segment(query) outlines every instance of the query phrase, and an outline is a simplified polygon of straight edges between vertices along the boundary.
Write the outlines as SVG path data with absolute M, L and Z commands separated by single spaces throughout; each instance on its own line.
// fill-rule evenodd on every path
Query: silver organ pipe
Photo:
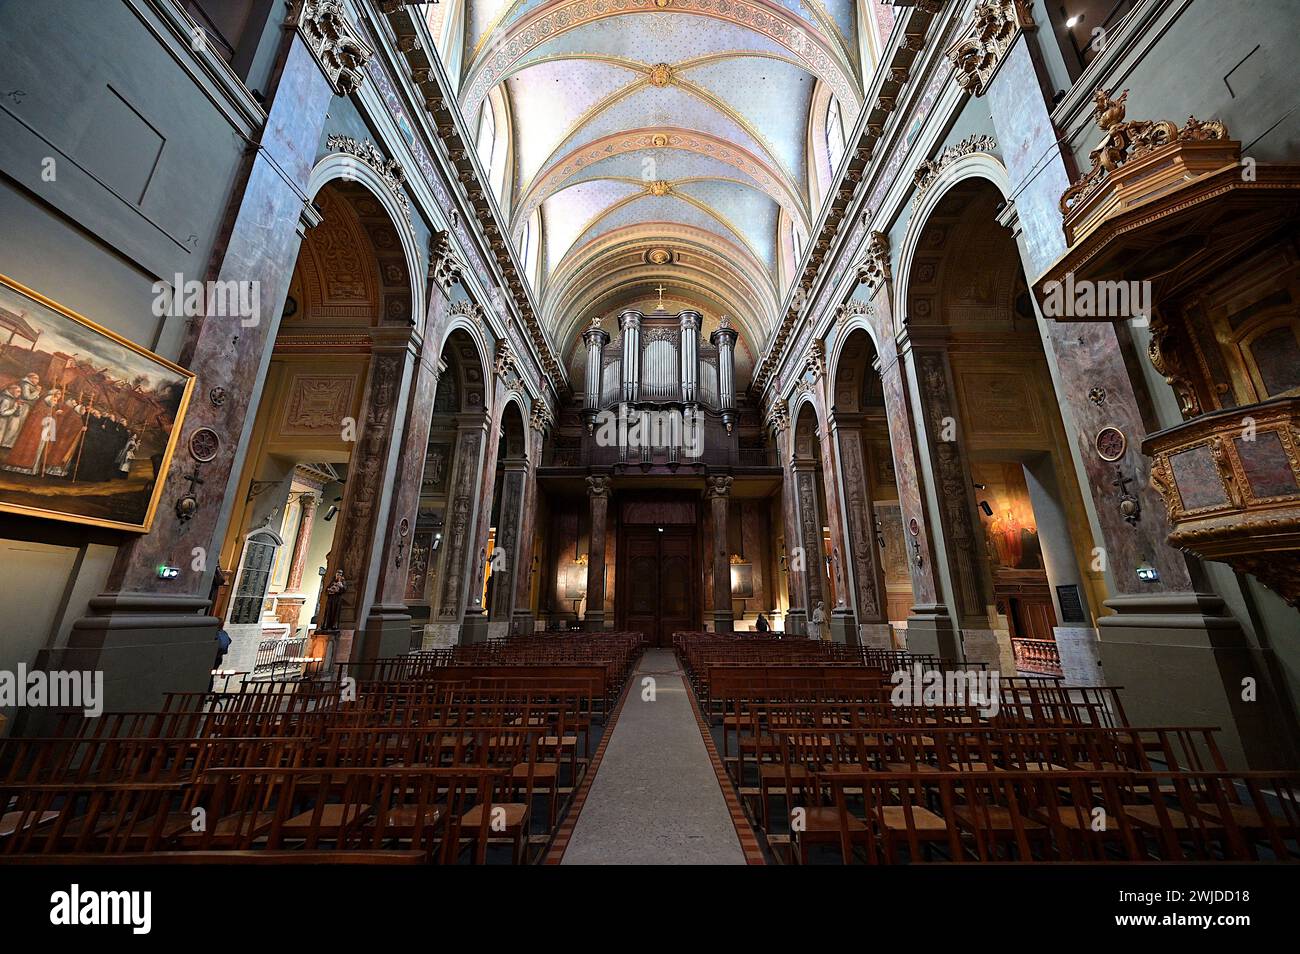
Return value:
M 640 325 L 643 317 L 639 311 L 627 310 L 620 314 L 619 322 L 622 333 L 622 363 L 623 401 L 634 401 L 638 399 L 640 378 Z

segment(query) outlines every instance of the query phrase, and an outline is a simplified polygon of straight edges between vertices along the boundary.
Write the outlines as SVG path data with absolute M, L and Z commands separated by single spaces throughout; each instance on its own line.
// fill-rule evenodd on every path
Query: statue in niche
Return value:
M 322 623 L 320 627 L 320 632 L 338 632 L 344 593 L 348 590 L 348 584 L 341 569 L 336 569 L 333 579 L 327 587 Z

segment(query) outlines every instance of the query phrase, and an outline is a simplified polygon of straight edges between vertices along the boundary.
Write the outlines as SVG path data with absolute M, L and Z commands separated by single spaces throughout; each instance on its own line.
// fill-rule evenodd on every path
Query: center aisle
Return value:
M 565 864 L 745 864 L 745 857 L 691 705 L 686 684 L 672 651 L 652 648 L 641 657 L 624 704 L 561 863 Z M 643 682 L 646 677 L 654 678 L 654 701 L 646 701 Z

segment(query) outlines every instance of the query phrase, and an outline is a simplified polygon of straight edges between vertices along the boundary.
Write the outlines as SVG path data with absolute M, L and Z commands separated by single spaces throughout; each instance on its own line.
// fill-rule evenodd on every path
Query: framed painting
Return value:
M 0 274 L 0 511 L 138 532 L 149 531 L 193 387 L 195 375 Z

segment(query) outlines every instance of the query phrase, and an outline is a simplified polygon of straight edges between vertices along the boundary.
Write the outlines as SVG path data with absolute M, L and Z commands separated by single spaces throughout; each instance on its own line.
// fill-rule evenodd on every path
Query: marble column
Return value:
M 605 575 L 607 516 L 612 481 L 606 476 L 591 476 L 586 479 L 590 509 L 590 527 L 586 592 L 586 607 L 585 628 L 590 631 L 600 631 L 605 629 Z
M 300 592 L 308 548 L 311 540 L 316 511 L 320 501 L 320 494 L 313 492 L 302 492 L 299 497 L 299 519 L 290 559 L 290 566 L 283 592 L 278 597 L 276 603 L 276 615 L 280 621 L 294 627 L 298 624 L 306 597 Z
M 519 534 L 519 557 L 516 568 L 514 605 L 510 631 L 515 634 L 533 633 L 534 623 L 532 596 L 534 549 L 537 529 L 536 514 L 540 489 L 537 480 L 537 470 L 541 457 L 547 428 L 551 419 L 549 411 L 542 399 L 533 402 L 529 426 L 529 466 L 526 477 L 522 519 Z
M 457 433 L 452 476 L 450 480 L 443 546 L 445 553 L 438 594 L 434 602 L 436 614 L 432 629 L 432 646 L 447 646 L 456 644 L 461 638 L 461 625 L 469 595 L 468 579 L 472 577 L 471 560 L 474 556 L 474 529 L 476 525 L 480 495 L 477 491 L 488 423 L 485 414 L 470 412 L 456 415 Z
M 502 638 L 509 636 L 517 583 L 516 570 L 521 560 L 521 539 L 524 501 L 529 475 L 529 466 L 527 458 L 505 459 L 501 486 L 502 490 L 492 561 L 494 579 L 488 627 L 489 638 Z
M 414 363 L 408 405 L 401 434 L 400 451 L 392 473 L 393 495 L 384 530 L 384 545 L 377 561 L 375 595 L 364 622 L 365 636 L 359 657 L 368 659 L 392 656 L 408 651 L 412 638 L 412 617 L 405 600 L 415 528 L 419 512 L 419 501 L 438 382 L 444 365 L 437 354 L 431 354 L 430 337 L 412 340 L 413 349 L 418 349 L 418 358 Z M 449 303 L 438 283 L 430 284 L 430 302 L 423 325 L 427 333 L 438 328 Z
M 818 432 L 822 465 L 821 470 L 830 549 L 828 571 L 833 593 L 827 613 L 832 641 L 854 645 L 858 643 L 857 616 L 849 586 L 846 560 L 849 551 L 842 514 L 840 495 L 843 482 L 834 419 L 821 389 L 825 386 L 826 377 L 823 371 L 816 384 L 817 392 L 816 402 L 820 405 L 822 418 L 826 423 Z
M 888 283 L 882 283 L 881 289 L 872 300 L 877 332 L 876 340 L 886 343 L 880 348 L 874 368 L 880 375 L 890 434 L 890 440 L 914 602 L 907 621 L 906 648 L 911 652 L 928 653 L 955 660 L 962 658 L 960 642 L 949 611 L 941 597 L 935 569 L 935 552 L 921 490 L 919 456 L 909 383 L 894 338 L 891 299 Z
M 963 657 L 1006 673 L 1016 671 L 1009 631 L 992 626 L 992 589 L 983 542 L 980 537 L 969 459 L 966 449 L 948 354 L 945 330 L 914 326 L 900 335 L 900 345 L 918 389 L 921 417 L 918 423 L 918 436 L 929 463 L 928 476 L 934 481 L 930 496 L 937 518 L 937 543 L 942 553 L 960 630 Z
M 346 68 L 318 61 L 301 22 L 283 32 L 280 74 L 273 90 L 267 89 L 268 117 L 258 143 L 250 149 L 213 262 L 195 262 L 194 276 L 222 282 L 257 283 L 263 311 L 252 324 L 213 314 L 191 321 L 178 361 L 198 376 L 169 472 L 163 476 L 159 508 L 150 533 L 122 541 L 101 593 L 90 600 L 88 614 L 74 622 L 66 647 L 50 654 L 51 669 L 104 671 L 106 706 L 120 710 L 157 708 L 164 689 L 202 691 L 207 687 L 218 620 L 207 613 L 209 588 L 236 494 L 243 455 L 261 395 L 261 384 L 307 221 L 315 215 L 304 203 L 310 173 L 334 97 L 356 89 L 365 59 L 364 44 L 348 52 Z M 186 553 L 181 577 L 159 580 L 155 568 L 179 552 Z M 195 436 L 216 455 L 201 464 L 188 450 Z M 178 515 L 177 505 L 192 491 L 195 506 L 187 516 Z M 207 560 L 192 562 L 190 553 L 207 553 Z
M 865 466 L 866 459 L 860 428 L 863 415 L 833 413 L 831 425 L 841 478 L 839 482 L 844 516 L 846 549 L 844 560 L 862 642 L 870 647 L 887 649 L 892 647 L 891 628 L 888 619 L 883 576 L 872 518 L 871 500 Z
M 793 458 L 792 465 L 794 515 L 797 546 L 802 555 L 801 577 L 803 604 L 807 611 L 808 635 L 825 638 L 827 633 L 824 627 L 819 634 L 812 631 L 812 617 L 820 603 L 825 619 L 829 619 L 828 598 L 822 542 L 821 524 L 817 498 L 817 484 L 818 478 L 816 460 L 809 458 Z M 796 553 L 792 550 L 791 564 L 797 563 Z
M 802 575 L 793 565 L 792 553 L 799 544 L 794 485 L 792 441 L 787 402 L 778 398 L 773 404 L 769 414 L 769 423 L 773 430 L 778 456 L 783 470 L 781 511 L 783 524 L 784 546 L 781 558 L 784 562 L 788 605 L 784 627 L 785 632 L 792 635 L 806 635 L 807 616 Z
M 487 416 L 488 429 L 483 451 L 483 460 L 478 482 L 479 490 L 473 549 L 471 553 L 471 571 L 468 577 L 468 601 L 465 608 L 463 642 L 481 642 L 487 639 L 488 612 L 482 601 L 487 563 L 487 548 L 494 498 L 498 457 L 500 450 L 503 414 L 508 394 L 504 368 L 499 365 L 489 376 L 489 388 L 492 394 L 491 409 Z
M 731 592 L 730 562 L 728 548 L 730 494 L 733 478 L 729 476 L 709 476 L 706 481 L 706 498 L 710 501 L 713 539 L 713 631 L 721 633 L 733 631 L 734 621 Z
M 385 553 L 404 422 L 418 362 L 414 343 L 408 330 L 402 332 L 403 344 L 383 344 L 378 338 L 373 345 L 360 433 L 350 458 L 332 570 L 341 569 L 349 583 L 342 602 L 339 634 L 332 655 L 333 662 L 377 657 L 385 621 L 383 610 L 373 623 L 370 618 L 381 584 L 398 592 L 396 599 L 408 630 L 410 617 L 400 600 L 404 584 L 404 572 L 389 573 L 391 560 Z M 370 628 L 377 637 L 369 641 L 363 635 Z M 394 646 L 391 638 L 387 639 L 388 649 Z

